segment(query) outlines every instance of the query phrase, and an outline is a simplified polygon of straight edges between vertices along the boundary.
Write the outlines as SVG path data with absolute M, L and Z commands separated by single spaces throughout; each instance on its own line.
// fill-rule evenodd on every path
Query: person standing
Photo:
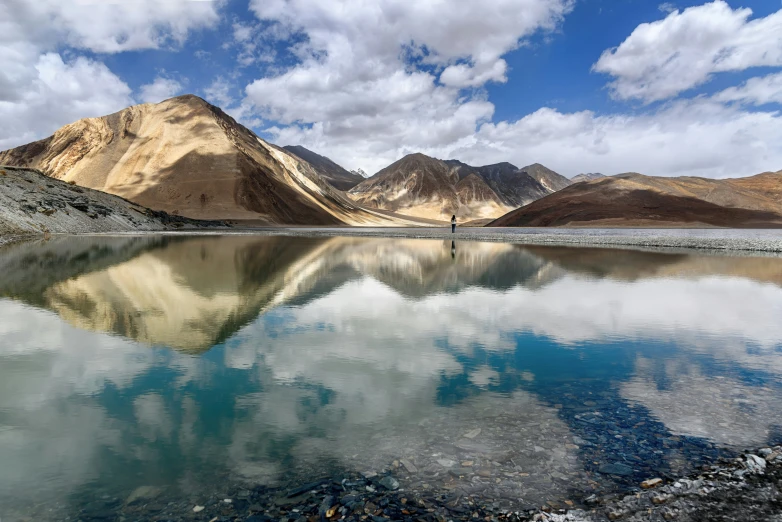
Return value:
M 455 233 L 456 223 L 456 218 L 454 214 L 451 219 L 452 234 L 453 233 Z

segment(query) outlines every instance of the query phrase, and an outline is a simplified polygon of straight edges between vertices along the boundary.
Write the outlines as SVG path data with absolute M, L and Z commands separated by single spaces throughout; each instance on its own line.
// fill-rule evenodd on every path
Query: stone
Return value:
M 452 460 L 448 459 L 437 459 L 437 462 L 442 466 L 446 468 L 450 468 L 456 465 L 456 462 Z
M 206 508 L 203 506 L 198 505 L 194 506 L 192 511 L 195 513 L 198 513 L 204 510 Z
M 661 484 L 662 484 L 663 480 L 659 478 L 652 478 L 654 479 L 650 479 L 646 480 L 641 483 L 641 487 L 645 489 L 650 489 L 656 487 Z
M 651 499 L 652 503 L 656 505 L 659 505 L 664 503 L 668 501 L 673 496 L 666 494 L 657 494 L 659 495 L 654 495 Z
M 379 482 L 380 485 L 389 490 L 395 490 L 399 488 L 399 482 L 390 476 L 387 476 L 382 479 Z
M 461 466 L 466 467 L 472 467 L 474 463 L 472 460 L 469 460 L 461 462 Z
M 415 473 L 419 470 L 417 468 L 410 460 L 406 459 L 400 459 L 400 461 L 402 465 L 409 473 Z
M 366 479 L 370 479 L 376 477 L 377 477 L 377 473 L 373 471 L 366 471 L 361 473 Z
M 753 454 L 749 454 L 746 458 L 746 462 L 747 468 L 751 473 L 763 473 L 766 468 L 766 461 L 762 458 Z
M 463 435 L 464 438 L 473 439 L 479 435 L 481 433 L 482 429 L 481 428 L 477 428 L 468 432 Z
M 600 466 L 598 470 L 600 473 L 614 475 L 623 476 L 627 476 L 631 475 L 633 471 L 632 468 L 624 464 L 618 463 L 613 463 L 611 464 L 604 464 Z

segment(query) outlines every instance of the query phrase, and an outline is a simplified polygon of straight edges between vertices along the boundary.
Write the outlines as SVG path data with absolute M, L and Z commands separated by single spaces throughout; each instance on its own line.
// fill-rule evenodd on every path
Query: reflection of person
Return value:
M 454 214 L 451 219 L 452 234 L 453 233 L 455 233 L 456 223 L 456 218 Z
M 452 241 L 451 248 L 451 254 L 453 259 L 455 259 L 456 251 L 455 241 Z

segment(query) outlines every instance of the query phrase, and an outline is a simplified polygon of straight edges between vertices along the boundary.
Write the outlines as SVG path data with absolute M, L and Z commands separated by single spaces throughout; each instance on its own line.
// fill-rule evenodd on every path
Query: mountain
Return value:
M 489 185 L 500 197 L 505 205 L 512 208 L 516 208 L 545 196 L 551 192 L 528 173 L 521 170 L 509 163 L 505 162 L 488 166 L 476 167 L 476 169 Z
M 352 174 L 360 177 L 362 181 L 367 178 L 370 177 L 363 169 L 359 168 L 349 172 Z
M 318 174 L 336 188 L 346 192 L 365 179 L 365 177 L 358 174 L 348 171 L 330 159 L 313 152 L 301 146 L 285 146 L 284 149 L 312 166 Z
M 0 164 L 37 168 L 54 178 L 117 195 L 149 208 L 198 219 L 244 219 L 267 224 L 293 224 L 326 225 L 351 224 L 391 225 L 411 222 L 359 207 L 341 192 L 333 188 L 309 163 L 263 140 L 216 107 L 193 95 L 185 95 L 158 103 L 133 106 L 108 116 L 81 120 L 60 129 L 49 138 L 0 153 Z
M 544 166 L 538 163 L 519 169 L 528 174 L 550 192 L 555 192 L 564 188 L 571 184 L 571 180 Z
M 749 228 L 754 227 L 782 227 L 782 171 L 775 173 L 765 173 L 746 178 L 718 180 L 690 177 L 667 178 L 628 173 L 574 184 L 558 192 L 511 212 L 489 224 L 490 226 L 712 226 Z
M 50 178 L 37 170 L 0 165 L 0 245 L 9 237 L 34 234 L 61 233 L 124 232 L 138 230 L 157 231 L 182 228 L 194 228 L 225 225 L 219 222 L 201 222 L 148 209 L 115 196 L 98 191 L 87 189 Z
M 584 181 L 589 181 L 605 177 L 603 174 L 597 173 L 582 173 L 571 178 L 570 183 L 578 183 Z

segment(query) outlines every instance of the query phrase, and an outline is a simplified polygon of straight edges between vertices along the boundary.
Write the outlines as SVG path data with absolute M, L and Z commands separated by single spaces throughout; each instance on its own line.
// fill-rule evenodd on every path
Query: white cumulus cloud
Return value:
M 162 77 L 157 77 L 152 83 L 141 86 L 140 91 L 140 99 L 145 103 L 156 103 L 168 99 L 181 93 L 183 88 L 182 84 L 174 79 Z
M 750 104 L 761 105 L 772 103 L 782 104 L 782 72 L 761 77 L 756 77 L 750 79 L 740 86 L 728 88 L 713 97 L 717 100 L 726 102 L 737 101 Z
M 664 20 L 639 25 L 617 48 L 606 50 L 594 66 L 595 71 L 608 74 L 616 78 L 609 84 L 615 96 L 621 99 L 639 99 L 649 102 L 666 99 L 707 82 L 714 73 L 743 70 L 761 66 L 782 66 L 782 9 L 766 17 L 749 20 L 753 10 L 746 8 L 733 9 L 723 0 L 713 2 L 679 11 L 674 9 Z

